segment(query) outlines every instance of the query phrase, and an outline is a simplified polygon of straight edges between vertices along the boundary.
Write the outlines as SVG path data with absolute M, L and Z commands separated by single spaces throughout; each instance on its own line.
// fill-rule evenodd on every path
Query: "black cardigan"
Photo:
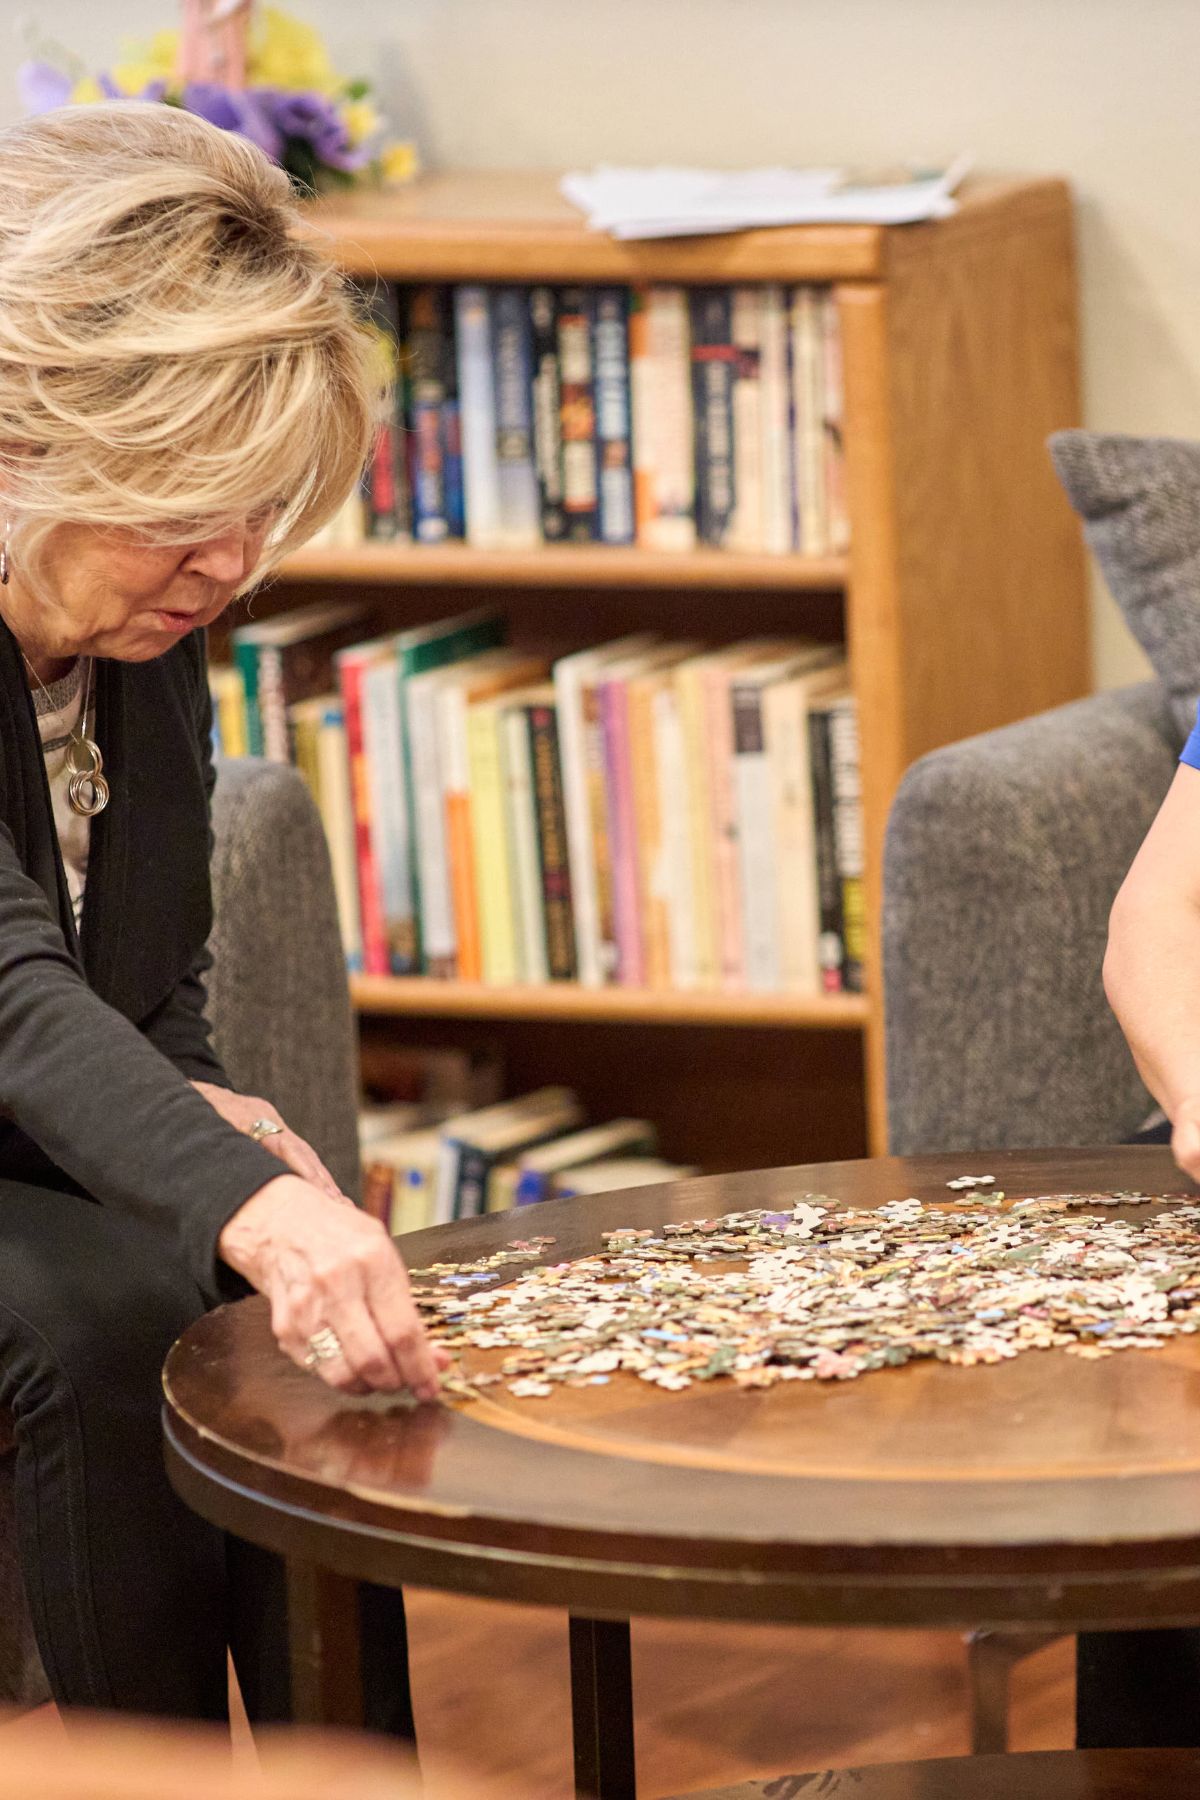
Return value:
M 75 930 L 33 705 L 16 639 L 0 619 L 0 1177 L 83 1194 L 159 1228 L 210 1301 L 241 1288 L 217 1258 L 216 1239 L 226 1221 L 250 1195 L 283 1170 L 277 1158 L 223 1120 L 189 1084 L 191 1078 L 231 1086 L 214 1053 L 204 1012 L 205 945 L 212 924 L 209 807 L 213 778 L 205 640 L 197 631 L 152 662 L 96 662 L 96 732 L 112 794 L 107 809 L 93 820 L 81 934 Z

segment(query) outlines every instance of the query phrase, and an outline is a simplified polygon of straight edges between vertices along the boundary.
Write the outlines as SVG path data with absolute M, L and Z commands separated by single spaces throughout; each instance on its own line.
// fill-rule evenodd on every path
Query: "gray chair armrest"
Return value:
M 212 864 L 215 922 L 210 946 L 215 961 L 206 981 L 215 1049 L 237 1089 L 271 1099 L 292 1128 L 313 1145 L 346 1193 L 358 1198 L 360 1185 L 357 1134 L 358 1051 L 326 842 L 320 819 L 304 781 L 294 769 L 259 759 L 219 759 L 213 803 L 214 850 Z
M 1137 1129 L 1153 1107 L 1105 999 L 1101 974 L 1110 905 L 1173 777 L 1180 740 L 1157 683 L 1095 696 L 931 753 L 908 770 L 893 804 L 885 844 L 883 927 L 889 1138 L 893 1152 L 1113 1143 Z

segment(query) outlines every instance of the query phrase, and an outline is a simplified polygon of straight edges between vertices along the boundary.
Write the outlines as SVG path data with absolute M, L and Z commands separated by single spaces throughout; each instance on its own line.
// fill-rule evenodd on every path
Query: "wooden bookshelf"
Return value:
M 503 1047 L 515 1082 L 575 1081 L 594 1116 L 643 1108 L 660 1121 L 667 1155 L 720 1168 L 813 1160 L 886 1149 L 886 1083 L 879 939 L 884 841 L 889 805 L 905 769 L 933 748 L 1070 700 L 1089 690 L 1085 566 L 1079 534 L 1043 447 L 1050 432 L 1080 422 L 1076 282 L 1071 196 L 1061 180 L 976 180 L 951 219 L 910 227 L 806 227 L 624 245 L 589 230 L 548 173 L 491 171 L 432 174 L 408 189 L 312 206 L 304 227 L 348 270 L 401 281 L 830 283 L 837 293 L 845 360 L 845 429 L 852 536 L 849 557 L 823 560 L 700 552 L 668 558 L 633 549 L 550 547 L 529 553 L 382 545 L 303 551 L 282 569 L 269 605 L 299 603 L 318 582 L 346 592 L 368 583 L 397 626 L 437 616 L 448 588 L 503 596 L 518 630 L 558 625 L 569 612 L 583 642 L 669 619 L 669 629 L 727 638 L 779 629 L 780 613 L 806 631 L 832 594 L 834 629 L 844 635 L 860 716 L 869 934 L 868 995 L 821 998 L 584 989 L 571 984 L 497 989 L 422 980 L 354 979 L 367 1067 L 380 1065 L 390 1033 L 444 1044 L 483 1029 Z M 964 1005 L 987 1006 L 985 990 L 962 996 Z

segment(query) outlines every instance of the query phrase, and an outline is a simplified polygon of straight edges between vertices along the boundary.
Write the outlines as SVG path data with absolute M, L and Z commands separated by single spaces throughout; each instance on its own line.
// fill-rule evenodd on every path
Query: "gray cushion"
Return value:
M 1185 735 L 1195 722 L 1200 686 L 1200 442 L 1069 430 L 1054 434 L 1049 441 L 1055 468 L 1072 504 L 1084 522 L 1085 534 L 1126 621 L 1166 691 L 1176 724 Z

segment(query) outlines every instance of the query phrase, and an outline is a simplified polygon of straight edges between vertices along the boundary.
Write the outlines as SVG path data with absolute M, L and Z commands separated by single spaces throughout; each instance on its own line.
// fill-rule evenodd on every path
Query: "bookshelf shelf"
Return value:
M 526 551 L 483 550 L 460 544 L 429 546 L 369 542 L 345 547 L 307 547 L 291 556 L 279 571 L 284 578 L 313 582 L 405 583 L 414 585 L 525 588 L 577 587 L 627 589 L 751 589 L 833 591 L 844 589 L 848 578 L 848 559 L 841 557 L 818 558 L 790 555 L 747 554 L 723 550 L 697 551 L 672 555 L 622 547 L 548 546 Z
M 595 1022 L 766 1027 L 785 1029 L 860 1030 L 866 1026 L 869 1008 L 863 995 L 811 996 L 744 992 L 672 991 L 615 987 L 592 989 L 568 982 L 506 987 L 418 978 L 352 976 L 351 997 L 359 1013 L 439 1017 L 566 1020 Z
M 355 978 L 365 1057 L 396 1043 L 459 1044 L 482 1033 L 501 1046 L 513 1090 L 555 1080 L 576 1084 L 592 1117 L 654 1116 L 669 1156 L 724 1169 L 854 1156 L 887 1148 L 885 1033 L 881 955 L 884 844 L 889 807 L 907 768 L 930 750 L 1077 698 L 1089 689 L 1086 568 L 1079 533 L 1045 453 L 1047 435 L 1080 422 L 1074 225 L 1069 187 L 1057 179 L 972 180 L 949 219 L 903 227 L 800 227 L 671 241 L 620 243 L 590 229 L 559 192 L 554 171 L 433 173 L 407 189 L 327 200 L 309 208 L 301 229 L 348 272 L 397 282 L 819 284 L 832 288 L 842 343 L 849 556 L 823 560 L 698 551 L 672 558 L 635 549 L 558 545 L 521 553 L 379 543 L 303 550 L 280 570 L 270 604 L 277 609 L 309 601 L 314 585 L 387 589 L 388 622 L 417 624 L 439 616 L 439 588 L 497 600 L 529 639 L 568 612 L 580 643 L 642 629 L 722 639 L 811 629 L 819 593 L 837 598 L 827 622 L 843 641 L 860 725 L 867 995 L 834 997 L 584 989 L 574 984 L 499 989 L 421 979 Z M 718 594 L 699 627 L 688 600 Z M 629 1024 L 618 1055 L 603 1024 Z

